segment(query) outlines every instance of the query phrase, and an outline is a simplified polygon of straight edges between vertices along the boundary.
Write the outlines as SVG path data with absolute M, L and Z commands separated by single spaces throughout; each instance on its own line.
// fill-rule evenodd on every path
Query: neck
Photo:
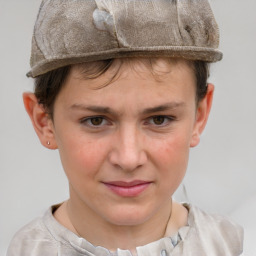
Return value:
M 95 246 L 101 246 L 106 248 L 111 251 L 116 251 L 117 248 L 129 250 L 136 256 L 136 247 L 145 245 L 154 241 L 156 241 L 167 235 L 169 236 L 174 234 L 182 226 L 186 225 L 186 216 L 183 208 L 183 216 L 180 208 L 181 206 L 174 203 L 172 208 L 172 201 L 170 200 L 153 216 L 145 222 L 138 225 L 133 225 L 125 226 L 112 224 L 102 218 L 99 217 L 88 208 L 83 205 L 79 204 L 76 200 L 72 201 L 72 198 L 66 202 L 58 209 L 54 215 L 57 220 L 63 225 L 77 235 L 84 238 Z M 168 225 L 168 231 L 167 228 L 167 223 Z
M 154 216 L 145 222 L 138 225 L 133 225 L 125 226 L 112 224 L 97 216 L 95 216 L 95 213 L 88 211 L 88 208 L 85 213 L 80 207 L 76 207 L 70 199 L 66 204 L 66 210 L 69 220 L 73 227 L 73 231 L 79 236 L 84 238 L 88 241 L 96 246 L 102 246 L 112 251 L 116 251 L 117 248 L 129 250 L 135 252 L 137 246 L 141 246 L 157 240 L 163 237 L 166 231 L 167 224 L 171 215 L 171 199 L 168 203 L 166 208 L 163 213 L 158 213 Z M 101 228 L 94 228 L 99 227 Z

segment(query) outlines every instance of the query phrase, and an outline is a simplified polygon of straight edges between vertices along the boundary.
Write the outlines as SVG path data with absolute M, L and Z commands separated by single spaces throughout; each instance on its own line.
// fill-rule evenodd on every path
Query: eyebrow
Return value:
M 74 104 L 69 108 L 73 109 L 77 109 L 85 111 L 90 111 L 92 112 L 106 114 L 117 115 L 118 113 L 110 108 L 105 106 L 83 105 L 85 104 Z M 142 109 L 142 114 L 148 114 L 155 113 L 163 111 L 171 110 L 183 107 L 185 106 L 185 102 L 171 102 L 169 103 L 168 103 L 160 105 L 153 107 L 147 108 L 143 110 Z
M 103 106 L 99 106 L 89 105 L 89 106 L 81 104 L 75 104 L 71 106 L 71 109 L 78 109 L 82 110 L 89 111 L 97 113 L 108 114 L 115 114 L 115 111 L 112 110 L 108 107 Z
M 169 110 L 171 110 L 183 107 L 185 106 L 185 102 L 170 102 L 172 103 L 168 103 L 161 105 L 150 108 L 146 108 L 142 113 L 144 114 L 148 114 L 158 112 Z

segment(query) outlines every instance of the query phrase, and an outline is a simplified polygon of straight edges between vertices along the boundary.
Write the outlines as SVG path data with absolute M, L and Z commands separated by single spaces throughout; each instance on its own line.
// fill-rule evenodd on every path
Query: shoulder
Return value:
M 243 248 L 243 229 L 229 218 L 220 215 L 212 214 L 208 214 L 198 208 L 194 206 L 189 205 L 185 205 L 189 211 L 188 223 L 194 231 L 202 247 L 210 248 L 215 251 L 221 253 L 225 252 L 225 255 L 241 255 Z
M 203 230 L 205 229 L 209 232 L 218 233 L 229 236 L 230 235 L 230 231 L 232 231 L 232 235 L 231 233 L 232 238 L 242 239 L 243 237 L 243 229 L 230 218 L 220 215 L 207 213 L 195 206 L 189 206 L 189 216 L 189 220 L 187 221 L 191 221 L 199 230 Z M 211 225 L 211 227 L 209 230 L 209 225 Z
M 32 221 L 17 232 L 13 238 L 10 244 L 8 249 L 7 256 L 12 256 L 31 255 L 31 252 L 33 252 L 33 256 L 40 255 L 47 255 L 48 250 L 54 251 L 54 248 L 57 248 L 56 243 L 57 243 L 52 236 L 45 225 L 43 217 L 39 217 Z

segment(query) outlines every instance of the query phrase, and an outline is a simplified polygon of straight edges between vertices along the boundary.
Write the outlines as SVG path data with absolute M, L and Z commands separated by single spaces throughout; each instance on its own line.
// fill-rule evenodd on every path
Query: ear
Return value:
M 207 94 L 206 95 L 203 100 L 200 101 L 197 108 L 196 114 L 196 118 L 194 126 L 191 140 L 190 145 L 190 147 L 194 147 L 198 145 L 200 141 L 200 136 L 202 133 L 206 125 L 208 119 L 212 104 L 214 89 L 214 85 L 212 84 L 208 84 Z
M 42 145 L 50 149 L 57 149 L 57 145 L 55 140 L 54 131 L 54 127 L 53 122 L 49 116 L 46 112 L 42 105 L 38 103 L 38 101 L 36 97 L 33 93 L 24 93 L 23 96 L 23 100 L 25 108 L 32 122 L 34 128 Z

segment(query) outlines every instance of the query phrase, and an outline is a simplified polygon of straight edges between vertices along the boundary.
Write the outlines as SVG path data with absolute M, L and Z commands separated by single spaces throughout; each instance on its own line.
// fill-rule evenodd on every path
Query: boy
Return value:
M 37 219 L 18 232 L 9 248 L 8 255 L 155 255 L 240 255 L 242 251 L 242 231 L 238 226 L 223 217 L 208 215 L 194 206 L 172 202 L 171 197 L 184 177 L 188 161 L 189 149 L 198 144 L 210 111 L 214 88 L 213 84 L 207 84 L 208 70 L 208 62 L 220 61 L 222 54 L 217 50 L 219 37 L 217 25 L 207 1 L 125 0 L 107 0 L 103 1 L 81 0 L 44 0 L 41 5 L 35 28 L 32 44 L 31 71 L 28 75 L 35 78 L 35 93 L 25 93 L 23 97 L 25 106 L 41 143 L 49 149 L 58 149 L 64 170 L 69 180 L 70 198 L 64 203 L 51 207 L 43 217 Z

